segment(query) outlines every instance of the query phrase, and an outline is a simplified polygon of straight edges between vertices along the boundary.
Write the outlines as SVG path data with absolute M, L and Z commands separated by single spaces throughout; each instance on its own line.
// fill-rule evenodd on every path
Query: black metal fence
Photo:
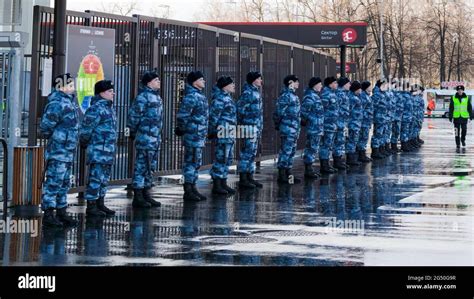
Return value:
M 126 117 L 129 106 L 139 90 L 139 78 L 145 71 L 155 69 L 160 72 L 162 81 L 161 95 L 164 103 L 164 123 L 159 174 L 179 173 L 182 165 L 183 151 L 180 138 L 176 137 L 173 132 L 179 100 L 183 97 L 186 74 L 193 70 L 200 70 L 205 74 L 206 86 L 205 93 L 210 100 L 212 87 L 218 76 L 225 75 L 231 76 L 235 79 L 237 91 L 234 98 L 238 98 L 248 72 L 258 70 L 262 72 L 264 80 L 263 94 L 264 104 L 264 130 L 258 160 L 274 157 L 278 153 L 279 143 L 271 118 L 275 105 L 275 101 L 282 89 L 284 76 L 294 73 L 301 78 L 301 87 L 297 94 L 301 96 L 308 79 L 314 75 L 325 77 L 336 73 L 336 61 L 315 49 L 273 39 L 236 32 L 198 24 L 139 16 L 127 17 L 90 11 L 82 12 L 67 11 L 67 23 L 71 24 L 115 29 L 116 40 L 114 81 L 116 88 L 115 108 L 118 118 L 119 141 L 116 163 L 113 168 L 112 184 L 125 184 L 130 182 L 134 159 L 134 150 L 126 135 Z M 31 62 L 31 84 L 29 103 L 28 145 L 43 145 L 44 141 L 37 134 L 38 126 L 46 100 L 41 94 L 40 85 L 43 73 L 42 67 L 44 60 L 52 57 L 53 47 L 54 9 L 35 5 L 34 14 L 33 43 Z M 83 191 L 85 183 L 85 161 L 83 152 L 79 149 L 73 171 L 76 180 L 71 192 Z M 208 144 L 204 152 L 203 164 L 207 166 L 212 163 L 212 145 Z M 304 143 L 303 139 L 299 144 L 300 149 Z

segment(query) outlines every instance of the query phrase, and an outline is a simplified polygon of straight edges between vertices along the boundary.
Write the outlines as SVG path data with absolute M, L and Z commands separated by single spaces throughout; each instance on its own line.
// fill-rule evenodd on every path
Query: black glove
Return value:
M 88 144 L 84 142 L 80 142 L 80 144 L 79 144 L 81 149 L 86 149 Z
M 185 133 L 184 129 L 183 131 L 179 126 L 177 126 L 174 131 L 175 133 L 175 135 L 179 136 L 183 136 Z
M 275 124 L 275 130 L 279 131 L 279 124 Z
M 302 126 L 306 126 L 307 124 L 306 120 L 301 119 L 301 123 L 300 121 L 301 125 Z
M 136 137 L 136 134 L 130 134 L 129 138 L 130 138 L 131 141 L 134 141 Z
M 217 138 L 217 134 L 215 133 L 208 133 L 207 138 L 208 139 L 210 140 L 215 139 Z

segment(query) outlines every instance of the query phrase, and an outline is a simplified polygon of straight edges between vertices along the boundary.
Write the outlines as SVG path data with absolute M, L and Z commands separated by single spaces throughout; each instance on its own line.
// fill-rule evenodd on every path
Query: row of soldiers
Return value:
M 78 222 L 67 214 L 67 193 L 71 185 L 71 174 L 74 158 L 78 145 L 85 150 L 88 169 L 88 177 L 85 196 L 87 202 L 86 215 L 91 219 L 115 215 L 114 211 L 105 206 L 104 202 L 116 154 L 117 144 L 117 120 L 113 102 L 115 94 L 114 85 L 109 79 L 96 82 L 91 103 L 81 120 L 78 105 L 74 99 L 75 87 L 74 79 L 69 73 L 57 76 L 54 81 L 53 92 L 49 95 L 39 127 L 43 137 L 47 139 L 45 154 L 45 176 L 43 184 L 42 207 L 44 212 L 43 225 L 50 227 L 76 226 Z M 142 88 L 129 110 L 127 124 L 129 136 L 135 143 L 136 155 L 133 179 L 134 197 L 132 206 L 142 208 L 159 207 L 160 203 L 153 199 L 151 193 L 153 171 L 157 170 L 159 149 L 161 142 L 162 114 L 163 108 L 161 99 L 158 93 L 161 83 L 158 75 L 153 72 L 146 72 L 142 78 Z
M 419 137 L 424 115 L 424 101 L 422 97 L 423 88 L 419 85 L 396 81 L 378 80 L 370 96 L 370 82 L 351 81 L 347 78 L 328 77 L 323 81 L 317 77 L 310 78 L 302 103 L 295 93 L 300 83 L 296 75 L 287 75 L 283 81 L 284 87 L 277 101 L 273 118 L 275 129 L 279 131 L 281 146 L 278 159 L 278 182 L 291 184 L 301 182 L 291 174 L 297 143 L 303 125 L 307 140 L 303 157 L 305 165 L 305 178 L 320 178 L 320 172 L 312 167 L 319 156 L 322 172 L 331 174 L 341 170 L 377 159 L 381 159 L 400 151 L 410 152 L 420 147 L 423 142 Z M 178 109 L 176 135 L 183 136 L 184 154 L 184 199 L 196 201 L 206 199 L 196 188 L 198 172 L 202 162 L 202 150 L 207 139 L 215 142 L 214 163 L 210 172 L 213 182 L 212 193 L 217 194 L 234 194 L 235 190 L 227 185 L 228 171 L 232 161 L 235 136 L 217 134 L 220 128 L 233 127 L 240 132 L 242 127 L 250 127 L 255 134 L 251 137 L 244 137 L 239 157 L 238 171 L 240 177 L 239 186 L 245 188 L 259 188 L 263 185 L 254 179 L 256 154 L 263 127 L 263 108 L 261 90 L 263 81 L 260 72 L 249 72 L 240 97 L 236 102 L 231 98 L 236 89 L 231 77 L 220 77 L 213 89 L 210 107 L 202 91 L 205 87 L 204 75 L 198 70 L 188 75 L 185 95 Z M 370 159 L 366 154 L 370 131 L 373 126 L 373 136 L 371 141 L 372 153 Z M 331 153 L 335 164 L 330 164 Z M 400 139 L 401 149 L 397 148 Z
M 324 80 L 324 87 L 320 78 L 311 78 L 301 106 L 295 91 L 299 86 L 299 80 L 294 74 L 284 78 L 284 88 L 278 99 L 274 115 L 275 127 L 280 132 L 281 146 L 278 162 L 279 175 L 278 181 L 284 183 L 297 183 L 291 172 L 301 125 L 305 127 L 307 142 L 304 153 L 305 177 L 318 178 L 320 173 L 311 167 L 319 156 L 322 171 L 328 173 L 347 168 L 343 158 L 346 153 L 349 166 L 372 160 L 365 155 L 370 127 L 374 124 L 374 132 L 372 140 L 372 158 L 380 159 L 397 150 L 397 142 L 401 131 L 402 151 L 412 151 L 423 142 L 419 139 L 423 110 L 423 104 L 419 94 L 422 89 L 414 85 L 411 92 L 406 90 L 407 84 L 391 83 L 395 90 L 390 90 L 387 82 L 379 79 L 371 98 L 368 92 L 370 82 L 351 82 L 346 78 L 329 77 Z M 49 226 L 67 226 L 77 224 L 66 212 L 66 194 L 70 187 L 72 165 L 78 143 L 86 151 L 88 170 L 88 180 L 85 195 L 87 202 L 86 215 L 93 217 L 102 217 L 116 213 L 104 205 L 107 187 L 116 154 L 117 126 L 115 111 L 113 107 L 114 85 L 109 79 L 95 83 L 94 95 L 82 121 L 79 120 L 79 108 L 74 100 L 74 79 L 69 73 L 55 78 L 55 88 L 49 97 L 40 125 L 41 132 L 48 141 L 45 154 L 46 161 L 42 208 L 45 212 L 44 223 Z M 232 78 L 225 76 L 219 78 L 213 89 L 210 106 L 203 92 L 206 84 L 203 73 L 195 70 L 186 76 L 185 96 L 179 104 L 175 134 L 182 137 L 184 152 L 183 174 L 184 180 L 184 200 L 198 201 L 207 199 L 196 188 L 204 147 L 207 139 L 215 142 L 215 159 L 210 173 L 213 180 L 213 193 L 224 195 L 237 192 L 227 184 L 229 167 L 232 163 L 236 134 L 222 133 L 223 128 L 235 127 L 234 132 L 238 132 L 240 127 L 245 127 L 252 134 L 243 138 L 238 168 L 240 178 L 239 186 L 243 188 L 262 188 L 262 184 L 254 179 L 256 154 L 263 128 L 262 77 L 261 72 L 249 72 L 240 97 L 236 103 L 232 98 L 236 86 Z M 160 203 L 154 199 L 151 193 L 153 172 L 157 171 L 163 124 L 163 102 L 159 94 L 161 82 L 157 72 L 146 72 L 141 79 L 142 88 L 129 109 L 127 122 L 128 134 L 135 145 L 136 151 L 133 179 L 133 208 L 159 207 Z M 334 168 L 328 163 L 331 151 L 334 159 Z

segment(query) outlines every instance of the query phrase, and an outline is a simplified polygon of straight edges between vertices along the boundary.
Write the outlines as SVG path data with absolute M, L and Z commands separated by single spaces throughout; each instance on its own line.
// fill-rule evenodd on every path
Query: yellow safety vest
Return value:
M 454 107 L 453 118 L 469 118 L 468 105 L 468 98 L 467 96 L 462 98 L 461 100 L 455 96 L 453 96 Z

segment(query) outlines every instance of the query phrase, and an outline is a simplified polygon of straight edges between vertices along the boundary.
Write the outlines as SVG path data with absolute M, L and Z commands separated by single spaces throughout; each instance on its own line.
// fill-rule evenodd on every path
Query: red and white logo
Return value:
M 352 43 L 356 41 L 357 37 L 357 33 L 355 29 L 351 28 L 347 28 L 342 32 L 342 36 L 343 42 L 348 43 Z

